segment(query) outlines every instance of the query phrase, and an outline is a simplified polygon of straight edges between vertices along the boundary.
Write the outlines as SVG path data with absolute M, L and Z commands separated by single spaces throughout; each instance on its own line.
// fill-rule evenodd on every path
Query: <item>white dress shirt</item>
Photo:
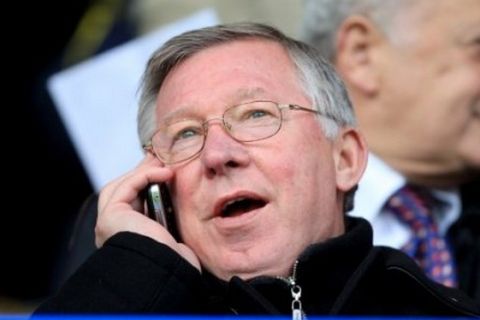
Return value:
M 365 173 L 360 182 L 355 197 L 354 209 L 348 215 L 362 217 L 371 222 L 373 229 L 373 240 L 375 245 L 383 245 L 396 248 L 400 248 L 408 241 L 411 236 L 411 230 L 403 224 L 391 213 L 382 208 L 391 195 L 406 184 L 406 179 L 376 156 L 370 153 L 367 167 Z M 447 190 L 430 189 L 434 196 L 444 204 L 440 207 L 437 207 L 434 213 L 434 218 L 438 224 L 440 233 L 444 236 L 449 227 L 457 220 L 460 214 L 461 206 L 459 190 L 455 188 Z

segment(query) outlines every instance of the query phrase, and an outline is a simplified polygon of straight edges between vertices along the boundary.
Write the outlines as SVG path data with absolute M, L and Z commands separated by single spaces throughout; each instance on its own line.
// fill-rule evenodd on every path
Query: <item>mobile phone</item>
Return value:
M 151 184 L 147 187 L 146 192 L 146 210 L 145 214 L 152 219 L 163 225 L 172 235 L 178 242 L 180 239 L 179 234 L 176 225 L 176 220 L 170 196 L 167 185 L 164 183 L 160 184 Z

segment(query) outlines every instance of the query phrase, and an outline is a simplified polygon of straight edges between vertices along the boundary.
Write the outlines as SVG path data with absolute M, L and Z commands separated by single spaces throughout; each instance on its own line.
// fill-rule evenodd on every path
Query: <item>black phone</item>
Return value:
M 164 182 L 160 184 L 151 184 L 147 187 L 146 192 L 146 210 L 145 214 L 152 219 L 163 225 L 172 235 L 177 241 L 180 241 L 178 230 L 176 226 L 176 220 L 170 195 L 167 186 Z

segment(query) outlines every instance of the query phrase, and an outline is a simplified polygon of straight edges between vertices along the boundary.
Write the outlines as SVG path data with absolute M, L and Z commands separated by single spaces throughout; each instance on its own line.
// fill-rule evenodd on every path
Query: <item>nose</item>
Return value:
M 228 173 L 228 171 L 234 168 L 244 167 L 248 165 L 250 161 L 250 156 L 247 149 L 241 142 L 237 141 L 230 136 L 220 118 L 218 121 L 212 122 L 209 119 L 208 126 L 208 132 L 201 155 L 201 160 L 208 176 L 212 177 L 218 175 L 224 175 Z

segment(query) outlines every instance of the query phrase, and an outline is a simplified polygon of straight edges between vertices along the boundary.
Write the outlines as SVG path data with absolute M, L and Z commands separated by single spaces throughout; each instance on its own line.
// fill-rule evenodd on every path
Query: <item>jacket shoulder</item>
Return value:
M 167 246 L 146 237 L 137 234 L 126 232 L 122 232 L 113 236 L 98 250 L 92 255 L 88 259 L 66 283 L 58 293 L 45 302 L 36 310 L 34 314 L 71 313 L 120 313 L 124 312 L 143 313 L 157 312 L 164 313 L 188 313 L 197 312 L 200 307 L 201 293 L 204 291 L 200 272 Z
M 480 316 L 480 309 L 477 303 L 460 291 L 442 286 L 430 280 L 416 264 L 416 263 L 401 251 L 387 247 L 378 246 L 372 248 L 369 254 L 351 278 L 336 307 L 338 313 L 357 314 L 406 315 L 423 315 L 430 316 L 434 315 L 449 316 Z

